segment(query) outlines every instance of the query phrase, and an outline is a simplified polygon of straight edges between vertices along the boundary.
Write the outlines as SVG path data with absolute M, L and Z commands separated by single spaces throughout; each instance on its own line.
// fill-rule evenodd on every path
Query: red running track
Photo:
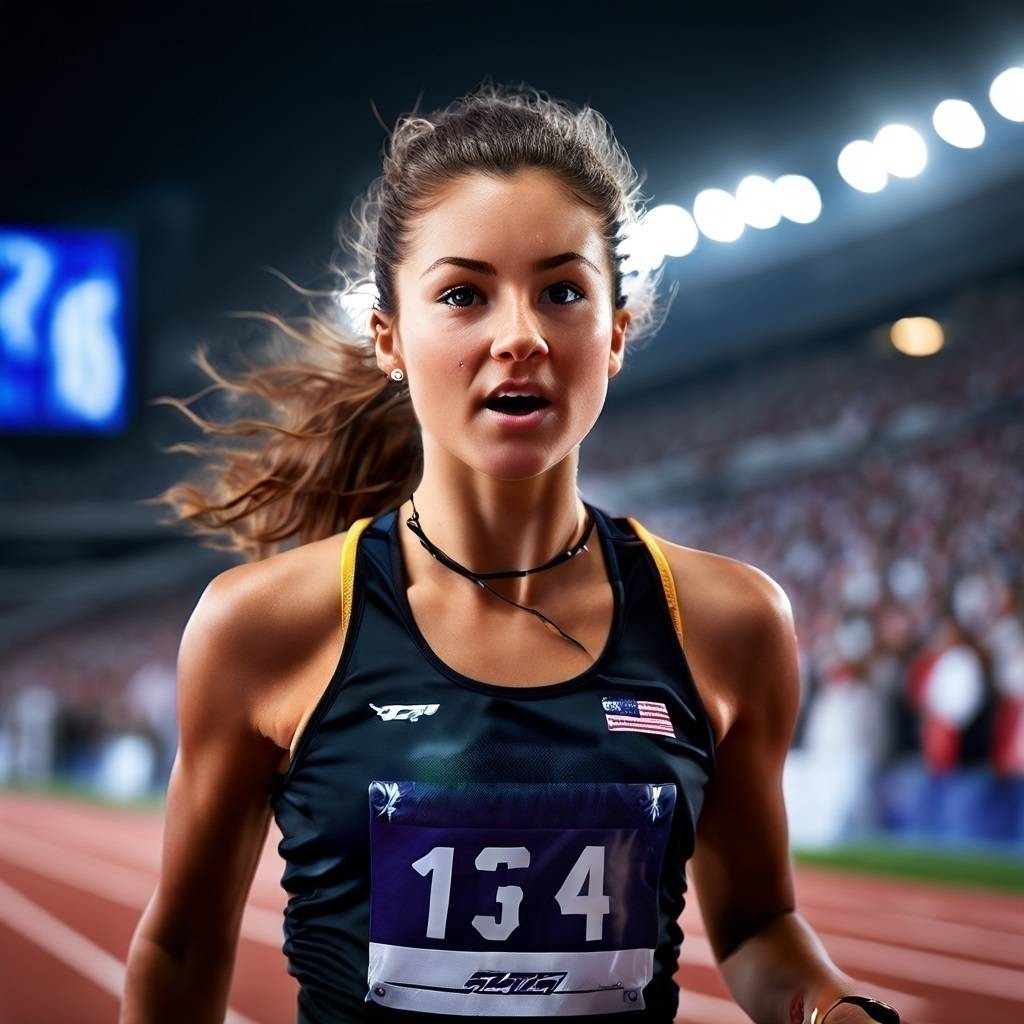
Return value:
M 57 798 L 0 792 L 0 1024 L 114 1024 L 132 931 L 155 888 L 160 856 L 162 815 L 102 807 Z M 865 989 L 898 1006 L 907 1024 L 960 1024 L 964 1021 L 1024 1021 L 1024 897 L 904 880 L 894 880 L 800 867 L 796 871 L 798 909 L 811 922 L 838 966 L 865 983 Z M 284 866 L 275 849 L 281 836 L 273 822 L 245 909 L 227 1024 L 286 1024 L 295 1020 L 296 983 L 285 971 L 281 924 L 286 895 L 278 883 Z M 750 1020 L 730 998 L 715 965 L 692 895 L 680 922 L 685 936 L 677 979 L 682 991 L 678 1024 L 741 1024 Z

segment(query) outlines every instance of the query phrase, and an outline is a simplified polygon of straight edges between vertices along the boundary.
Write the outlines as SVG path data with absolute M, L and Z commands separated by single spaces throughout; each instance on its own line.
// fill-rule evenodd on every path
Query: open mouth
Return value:
M 484 402 L 485 407 L 493 411 L 511 415 L 517 415 L 524 416 L 551 405 L 550 400 L 537 396 L 506 396 L 488 399 Z

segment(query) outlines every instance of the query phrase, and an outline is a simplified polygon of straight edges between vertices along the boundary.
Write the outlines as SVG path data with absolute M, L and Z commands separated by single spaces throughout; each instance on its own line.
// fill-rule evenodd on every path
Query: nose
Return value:
M 530 309 L 528 300 L 510 300 L 510 311 L 498 321 L 498 326 L 491 347 L 491 353 L 494 358 L 502 359 L 511 356 L 514 362 L 528 359 L 538 352 L 547 353 L 548 347 L 534 315 Z

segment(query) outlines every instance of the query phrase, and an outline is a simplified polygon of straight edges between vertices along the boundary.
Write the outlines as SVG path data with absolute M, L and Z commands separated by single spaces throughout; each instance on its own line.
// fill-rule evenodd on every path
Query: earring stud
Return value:
M 390 373 L 390 379 L 396 382 L 401 382 L 404 378 L 404 373 L 401 368 L 395 367 Z

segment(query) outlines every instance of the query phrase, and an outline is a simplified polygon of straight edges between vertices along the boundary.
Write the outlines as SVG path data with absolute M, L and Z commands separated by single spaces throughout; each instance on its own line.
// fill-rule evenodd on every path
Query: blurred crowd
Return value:
M 655 477 L 677 460 L 685 460 L 687 487 L 634 513 L 660 536 L 751 563 L 777 580 L 791 600 L 799 645 L 803 698 L 787 772 L 787 797 L 796 839 L 825 842 L 882 831 L 1024 842 L 1024 282 L 959 292 L 944 323 L 950 345 L 936 356 L 915 359 L 864 342 L 758 360 L 672 390 L 672 399 L 604 417 L 584 444 L 584 470 L 613 482 L 649 465 Z M 0 676 L 0 779 L 62 775 L 128 794 L 165 784 L 176 748 L 174 653 L 195 592 L 85 623 L 9 660 Z
M 791 599 L 807 691 L 796 744 L 832 743 L 831 728 L 847 731 L 860 720 L 858 743 L 872 746 L 880 759 L 920 750 L 935 771 L 983 761 L 1000 773 L 1024 774 L 1024 586 L 1024 419 L 975 428 L 952 446 L 870 453 L 847 467 L 745 492 L 740 496 L 662 510 L 653 518 L 661 534 L 753 564 L 777 580 Z
M 810 437 L 835 439 L 841 445 L 859 442 L 882 431 L 898 436 L 929 433 L 936 424 L 935 416 L 993 405 L 1021 394 L 1024 384 L 1024 282 L 1012 281 L 954 292 L 941 319 L 948 347 L 931 357 L 915 358 L 902 355 L 889 344 L 887 327 L 813 350 L 763 352 L 733 361 L 729 367 L 680 386 L 663 388 L 644 402 L 642 416 L 631 409 L 602 416 L 582 448 L 586 466 L 601 474 L 635 471 L 639 464 L 663 465 L 673 459 L 685 460 L 697 475 L 716 476 L 733 465 L 750 466 L 750 454 L 781 438 L 795 445 Z
M 177 747 L 177 697 L 175 665 L 178 642 L 196 593 L 161 594 L 149 605 L 111 608 L 5 659 L 0 674 L 0 779 L 35 785 L 56 781 L 99 790 L 114 797 L 135 798 L 164 788 Z
M 662 468 L 678 453 L 689 461 L 688 486 L 677 500 L 654 503 L 646 522 L 657 534 L 750 563 L 779 581 L 792 605 L 799 646 L 803 698 L 789 765 L 792 803 L 806 804 L 807 837 L 857 835 L 887 826 L 952 839 L 969 835 L 1024 843 L 1024 287 L 1005 287 L 962 296 L 948 322 L 950 349 L 925 359 L 865 353 L 864 347 L 820 353 L 808 360 L 770 364 L 760 376 L 738 374 L 694 397 L 680 396 L 673 421 L 661 410 L 640 428 L 649 445 L 604 448 L 587 464 L 599 471 L 628 464 L 631 473 L 657 448 Z M 818 424 L 814 460 L 806 459 L 808 427 Z M 752 469 L 748 475 L 732 472 L 739 460 Z
M 999 781 L 1024 777 L 1024 418 L 974 429 L 951 446 L 870 453 L 847 467 L 748 491 L 737 497 L 662 510 L 650 520 L 655 532 L 756 565 L 780 583 L 791 601 L 799 644 L 803 698 L 794 743 L 806 786 L 829 786 L 812 801 L 819 816 L 837 801 L 846 807 L 851 819 L 834 823 L 837 831 L 861 832 L 884 823 L 884 797 L 872 787 L 886 769 L 918 772 L 918 788 L 893 791 L 920 806 L 890 808 L 909 829 L 959 784 L 955 772 L 975 772 L 992 784 L 940 831 L 954 834 L 996 832 L 992 837 L 1024 840 L 1024 812 L 1019 785 Z M 991 790 L 1004 792 L 1003 805 L 990 806 Z

